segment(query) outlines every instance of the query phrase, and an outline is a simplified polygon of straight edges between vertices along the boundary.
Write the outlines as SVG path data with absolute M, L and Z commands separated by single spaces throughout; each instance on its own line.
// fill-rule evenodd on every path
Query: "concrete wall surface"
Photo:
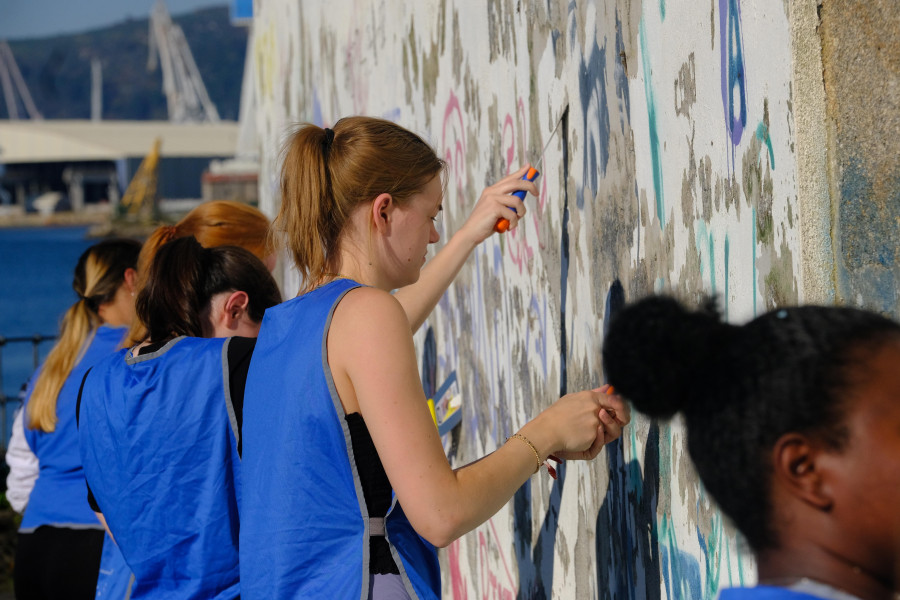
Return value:
M 900 6 L 893 0 L 851 0 L 823 2 L 820 10 L 823 71 L 827 101 L 826 109 L 831 192 L 834 227 L 836 299 L 842 303 L 857 305 L 899 317 L 900 293 L 900 141 Z
M 620 303 L 659 290 L 692 300 L 714 292 L 729 320 L 742 321 L 775 306 L 796 303 L 804 296 L 803 264 L 832 261 L 830 245 L 812 245 L 801 257 L 801 219 L 794 112 L 792 43 L 816 35 L 815 2 L 797 1 L 813 14 L 811 31 L 793 32 L 790 1 L 556 0 L 328 1 L 266 0 L 256 3 L 253 50 L 261 109 L 256 123 L 262 139 L 261 205 L 272 215 L 278 207 L 278 150 L 288 124 L 303 120 L 326 126 L 352 113 L 383 116 L 422 134 L 449 163 L 442 235 L 458 229 L 483 187 L 538 156 L 545 145 L 539 198 L 528 198 L 529 213 L 517 230 L 482 243 L 416 338 L 425 380 L 436 388 L 454 372 L 457 378 L 448 393 L 462 396 L 463 424 L 444 440 L 452 465 L 462 465 L 491 451 L 563 392 L 595 387 L 603 382 L 600 360 L 604 327 Z M 446 598 L 714 598 L 720 588 L 754 581 L 753 558 L 698 481 L 685 450 L 683 426 L 635 416 L 625 436 L 590 463 L 570 463 L 555 482 L 544 472 L 532 478 L 496 516 L 440 553 Z M 296 290 L 296 279 L 289 276 L 285 289 Z

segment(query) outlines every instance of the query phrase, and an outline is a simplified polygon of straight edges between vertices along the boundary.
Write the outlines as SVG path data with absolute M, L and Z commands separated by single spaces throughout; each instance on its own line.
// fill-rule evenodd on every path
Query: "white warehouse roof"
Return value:
M 230 156 L 235 153 L 239 126 L 236 122 L 222 122 L 214 124 L 179 124 L 166 121 L 108 121 L 70 120 L 0 120 L 0 164 L 87 161 L 102 161 L 144 157 L 150 151 L 156 137 L 161 138 L 161 157 L 197 157 Z

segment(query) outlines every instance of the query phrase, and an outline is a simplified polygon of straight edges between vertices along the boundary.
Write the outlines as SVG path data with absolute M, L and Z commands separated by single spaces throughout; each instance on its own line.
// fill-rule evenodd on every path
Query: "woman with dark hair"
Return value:
M 144 288 L 149 278 L 150 265 L 159 249 L 168 242 L 184 237 L 193 237 L 204 247 L 237 246 L 248 250 L 265 263 L 271 272 L 274 267 L 276 258 L 269 249 L 267 242 L 269 219 L 257 209 L 244 203 L 235 201 L 214 200 L 201 203 L 175 224 L 160 226 L 146 240 L 141 250 L 138 261 L 137 292 Z M 144 341 L 148 336 L 144 323 L 137 319 L 129 330 L 128 345 L 135 345 Z
M 508 218 L 513 228 L 526 209 L 513 191 L 537 192 L 533 183 L 521 179 L 524 169 L 487 188 L 464 226 L 434 260 L 455 258 L 423 270 L 428 245 L 439 240 L 434 223 L 442 208 L 442 162 L 419 136 L 391 122 L 365 117 L 343 118 L 331 129 L 302 125 L 287 142 L 282 177 L 281 209 L 274 223 L 280 244 L 290 250 L 304 283 L 300 296 L 266 312 L 248 376 L 243 439 L 244 447 L 241 538 L 241 590 L 243 599 L 439 597 L 440 574 L 434 545 L 444 546 L 491 517 L 549 457 L 588 459 L 597 456 L 605 443 L 618 437 L 629 416 L 621 402 L 598 389 L 564 396 L 525 425 L 494 453 L 455 471 L 450 466 L 428 410 L 416 362 L 411 330 L 432 307 L 475 245 L 490 236 L 498 219 Z M 424 310 L 410 310 L 409 299 L 423 300 Z M 433 291 L 437 295 L 417 291 L 416 282 Z
M 712 305 L 691 311 L 670 298 L 652 297 L 625 309 L 612 323 L 602 351 L 607 380 L 639 410 L 652 417 L 668 418 L 679 412 L 685 416 L 688 450 L 703 484 L 748 541 L 758 560 L 759 587 L 722 591 L 721 600 L 822 598 L 849 600 L 892 600 L 900 589 L 897 580 L 900 549 L 900 325 L 882 316 L 851 308 L 802 307 L 773 310 L 740 327 L 724 323 Z
M 268 218 L 256 208 L 237 201 L 213 200 L 199 204 L 174 225 L 163 225 L 153 231 L 141 248 L 137 264 L 136 292 L 142 290 L 147 283 L 151 264 L 158 250 L 169 241 L 185 237 L 193 237 L 204 247 L 237 246 L 249 251 L 266 264 L 270 271 L 275 267 L 275 258 L 268 246 L 267 239 L 270 222 Z M 108 539 L 104 545 L 96 596 L 105 600 L 128 600 L 133 577 L 115 544 Z M 124 346 L 138 345 L 147 339 L 148 334 L 145 324 L 139 319 L 135 319 L 131 325 Z
M 228 246 L 204 248 L 191 236 L 164 244 L 151 265 L 147 284 L 137 297 L 136 309 L 149 334 L 149 340 L 132 349 L 126 349 L 97 364 L 83 379 L 79 408 L 81 453 L 93 508 L 105 522 L 135 578 L 130 598 L 198 598 L 233 599 L 240 595 L 238 569 L 238 494 L 240 487 L 240 430 L 244 383 L 251 350 L 265 310 L 281 301 L 279 290 L 264 264 L 247 250 Z
M 81 255 L 75 268 L 73 286 L 78 298 L 64 315 L 58 340 L 29 386 L 23 411 L 15 419 L 12 446 L 23 439 L 37 459 L 39 474 L 33 488 L 17 495 L 24 504 L 24 515 L 19 532 L 14 573 L 15 594 L 19 599 L 94 598 L 103 540 L 103 529 L 85 500 L 84 478 L 76 438 L 75 409 L 78 387 L 84 374 L 93 364 L 119 347 L 134 316 L 134 296 L 137 260 L 141 245 L 137 241 L 116 239 L 101 242 L 90 247 Z M 11 480 L 16 480 L 20 465 L 10 456 Z

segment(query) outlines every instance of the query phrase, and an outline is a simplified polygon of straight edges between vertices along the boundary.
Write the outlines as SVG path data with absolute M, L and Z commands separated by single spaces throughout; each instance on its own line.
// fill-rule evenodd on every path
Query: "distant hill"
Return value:
M 89 119 L 91 112 L 91 58 L 101 59 L 103 80 L 103 119 L 167 120 L 168 116 L 160 69 L 148 73 L 148 19 L 132 19 L 116 25 L 84 33 L 47 38 L 13 41 L 9 44 L 38 109 L 47 119 Z M 208 92 L 222 119 L 237 120 L 248 30 L 230 25 L 228 8 L 223 6 L 203 9 L 173 17 L 183 30 Z M 0 118 L 8 118 L 5 102 L 0 102 Z

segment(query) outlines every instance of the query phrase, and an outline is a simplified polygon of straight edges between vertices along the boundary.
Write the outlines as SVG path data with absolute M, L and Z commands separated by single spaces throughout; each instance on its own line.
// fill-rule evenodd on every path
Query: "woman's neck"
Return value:
M 97 311 L 102 323 L 109 326 L 114 327 L 130 326 L 134 318 L 134 300 L 133 293 L 122 284 L 118 289 L 112 300 L 100 305 Z
M 778 548 L 760 552 L 757 556 L 759 584 L 787 587 L 793 583 L 805 579 L 816 581 L 864 600 L 895 600 L 897 596 L 889 583 L 882 580 L 874 574 L 851 562 L 845 557 L 831 552 L 817 545 L 809 544 L 802 547 Z
M 359 252 L 357 248 L 342 248 L 339 253 L 340 259 L 338 268 L 332 269 L 324 283 L 337 278 L 348 278 L 367 286 L 379 288 L 388 291 L 393 289 L 376 267 L 375 260 Z
M 113 303 L 99 306 L 98 313 L 102 324 L 112 327 L 119 327 L 128 326 L 131 324 L 131 320 L 126 318 L 122 311 L 117 308 Z

